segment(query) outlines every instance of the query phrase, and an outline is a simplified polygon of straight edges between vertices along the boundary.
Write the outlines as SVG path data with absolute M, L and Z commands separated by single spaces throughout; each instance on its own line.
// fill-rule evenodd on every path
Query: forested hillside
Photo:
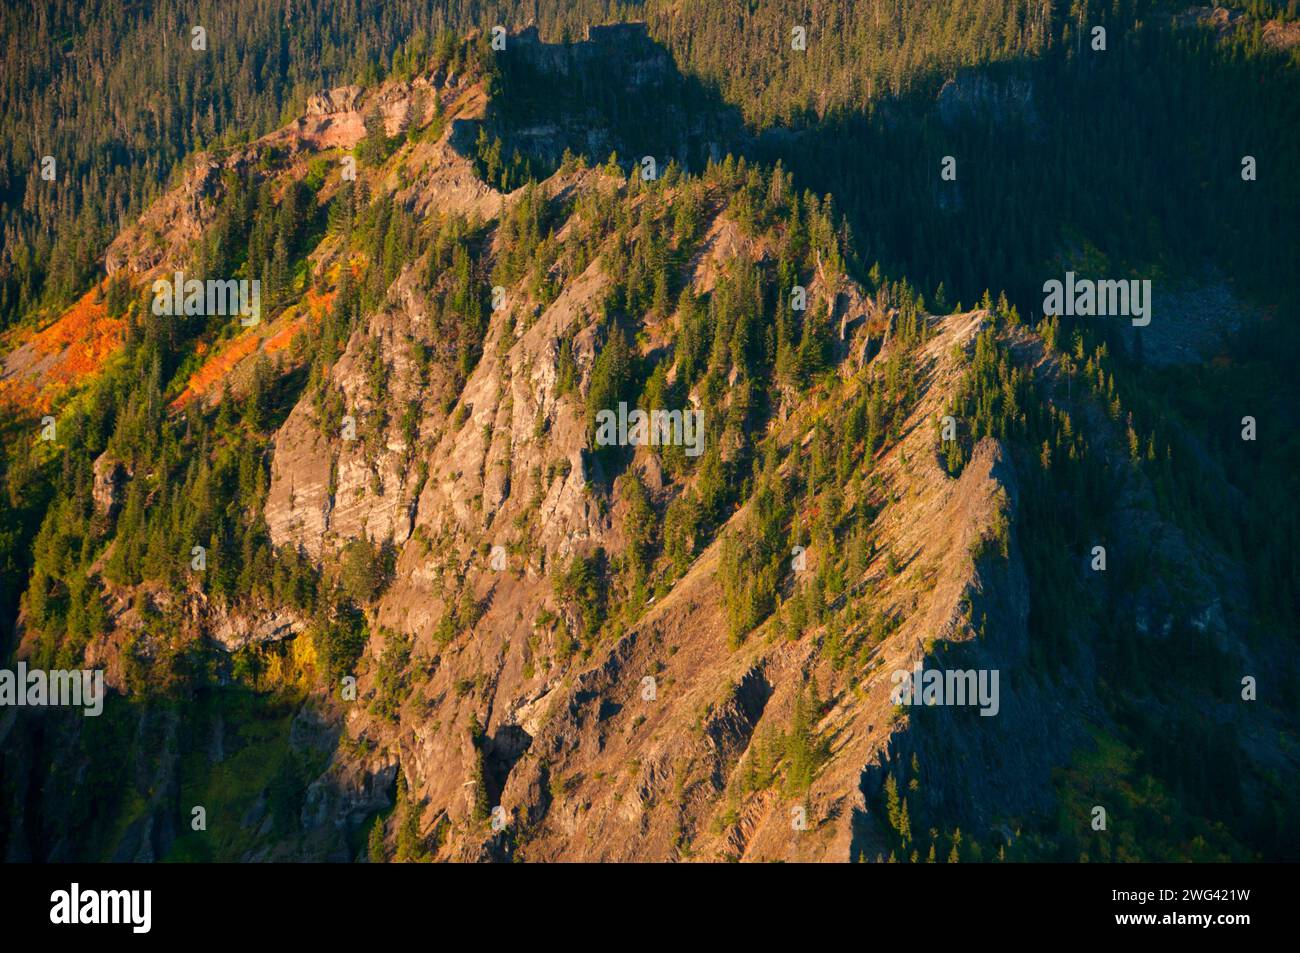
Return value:
M 1142 0 L 1114 2 L 512 3 L 104 3 L 6 7 L 2 126 L 0 643 L 5 665 L 103 669 L 111 689 L 104 715 L 8 710 L 0 721 L 0 844 L 7 860 L 1285 860 L 1297 857 L 1300 573 L 1293 494 L 1300 444 L 1288 422 L 1297 394 L 1300 105 L 1295 12 L 1257 2 L 1204 11 Z M 1151 323 L 1044 314 L 1044 281 L 1066 275 L 1151 282 Z M 917 665 L 1001 672 L 996 713 L 898 704 L 889 676 Z M 176 276 L 259 283 L 259 313 L 160 310 L 156 283 Z M 700 441 L 608 442 L 601 421 L 619 408 L 701 416 Z
M 817 169 L 831 150 L 839 158 L 830 168 L 857 164 L 865 145 L 873 157 L 882 146 L 853 127 L 874 104 L 917 89 L 928 96 L 965 65 L 1041 60 L 1055 67 L 1041 82 L 1061 86 L 1064 63 L 1084 58 L 1080 23 L 1103 24 L 1115 34 L 1110 56 L 1085 59 L 1094 88 L 1074 83 L 1040 93 L 1041 111 L 1077 114 L 1080 133 L 1099 141 L 1117 128 L 1108 111 L 1160 120 L 1186 131 L 1180 110 L 1210 108 L 1196 119 L 1206 129 L 1223 119 L 1270 121 L 1271 117 L 1216 110 L 1199 84 L 1210 83 L 1221 103 L 1236 101 L 1205 59 L 1214 42 L 1208 29 L 1195 43 L 1184 36 L 1173 51 L 1138 49 L 1135 26 L 1163 27 L 1181 7 L 1144 2 L 1059 5 L 1001 0 L 962 3 L 770 2 L 729 10 L 726 5 L 584 2 L 563 5 L 477 2 L 371 4 L 341 0 L 303 5 L 220 3 L 192 7 L 165 2 L 134 4 L 107 1 L 16 4 L 4 10 L 3 106 L 5 245 L 0 313 L 8 324 L 35 306 L 67 303 L 92 277 L 95 259 L 113 235 L 165 186 L 179 158 L 205 146 L 243 141 L 269 131 L 303 109 L 308 94 L 320 88 L 410 74 L 414 65 L 468 30 L 536 23 L 547 41 L 581 37 L 589 24 L 629 18 L 648 20 L 650 31 L 708 94 L 735 105 L 753 130 L 830 124 L 841 134 L 814 138 Z M 1270 48 L 1256 32 L 1235 34 L 1227 60 L 1257 62 Z M 933 239 L 892 242 L 888 251 L 916 267 L 935 257 Z M 34 172 L 46 154 L 57 159 L 59 188 L 41 188 Z M 1166 56 L 1171 77 L 1152 88 L 1131 64 L 1159 70 Z M 1116 90 L 1115 79 L 1158 99 L 1142 108 Z M 969 277 L 947 249 L 938 250 L 951 279 Z M 1286 18 L 1287 12 L 1256 3 L 1257 18 Z M 1273 100 L 1284 110 L 1295 98 L 1273 83 Z M 791 49 L 794 26 L 805 28 L 806 51 Z M 1071 144 L 1070 154 L 1083 157 L 1102 147 Z M 1161 128 L 1145 122 L 1139 128 L 1155 143 Z M 202 51 L 193 49 L 195 25 L 205 30 Z M 1115 136 L 1106 143 L 1139 146 L 1131 137 Z M 886 220 L 897 229 L 904 221 L 893 208 Z M 1142 187 L 1142 176 L 1125 176 L 1129 188 Z M 1008 170 L 1006 161 L 990 161 L 987 168 Z M 1037 164 L 1057 175 L 1057 161 Z M 1035 175 L 1033 163 L 1013 173 Z

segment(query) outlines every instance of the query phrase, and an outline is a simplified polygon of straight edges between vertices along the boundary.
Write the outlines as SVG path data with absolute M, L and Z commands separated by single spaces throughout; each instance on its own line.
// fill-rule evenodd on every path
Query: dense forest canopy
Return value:
M 372 83 L 385 74 L 409 70 L 447 34 L 536 23 L 545 41 L 580 38 L 590 23 L 645 18 L 652 34 L 712 96 L 737 107 L 752 129 L 827 125 L 836 135 L 819 137 L 810 169 L 890 165 L 899 158 L 863 124 L 871 106 L 917 89 L 929 97 L 961 67 L 977 63 L 1055 61 L 1079 46 L 1079 24 L 1111 24 L 1114 55 L 1100 68 L 1128 73 L 1098 78 L 1096 89 L 1067 92 L 1084 107 L 1137 111 L 1128 97 L 1105 97 L 1116 80 L 1141 92 L 1150 84 L 1123 61 L 1127 30 L 1167 18 L 1176 6 L 1144 0 L 1063 4 L 1022 0 L 983 0 L 957 4 L 927 0 L 826 0 L 753 4 L 576 2 L 567 4 L 334 0 L 312 4 L 245 1 L 209 4 L 62 0 L 8 5 L 0 15 L 6 48 L 0 73 L 0 210 L 4 225 L 0 278 L 0 323 L 11 324 L 36 307 L 64 305 L 96 276 L 98 256 L 114 234 L 165 188 L 181 159 L 197 150 L 256 137 L 300 113 L 311 91 L 348 82 Z M 910 228 L 902 212 L 890 208 L 881 256 L 924 269 L 936 256 L 934 236 L 897 234 Z M 1007 263 L 1005 255 L 965 264 L 946 248 L 938 249 L 949 282 Z M 853 207 L 859 183 L 835 178 L 807 183 L 820 191 L 834 190 Z M 1205 97 L 1195 86 L 1169 90 L 1192 105 L 1236 102 L 1232 94 Z M 1189 59 L 1184 42 L 1171 51 L 1145 50 L 1136 55 Z M 52 156 L 58 176 L 52 185 L 38 175 L 43 157 Z M 1170 114 L 1167 99 L 1153 99 L 1146 111 L 1157 120 Z M 807 50 L 794 51 L 791 31 L 805 26 Z M 205 29 L 205 50 L 192 50 L 194 26 Z M 900 171 L 914 177 L 930 163 L 910 161 Z M 1285 17 L 1288 13 L 1253 2 L 1249 8 Z M 1087 157 L 1093 148 L 1071 143 L 1071 154 Z M 1041 98 L 1047 110 L 1057 109 L 1050 91 Z M 1056 175 L 1056 159 L 1038 165 Z M 1100 122 L 1083 131 L 1105 132 Z M 889 195 L 913 197 L 907 188 Z
M 582 36 L 588 24 L 643 17 L 679 60 L 759 124 L 805 118 L 835 107 L 860 108 L 879 96 L 899 92 L 921 71 L 1034 53 L 1046 43 L 1052 4 L 1002 0 L 955 4 L 936 2 L 785 2 L 750 5 L 582 2 L 564 4 L 339 0 L 310 4 L 261 0 L 201 3 L 58 0 L 5 5 L 0 24 L 7 43 L 0 73 L 0 142 L 0 209 L 4 222 L 4 257 L 0 267 L 0 317 L 9 324 L 35 305 L 64 303 L 94 276 L 96 258 L 111 236 L 163 189 L 178 161 L 196 150 L 263 134 L 301 111 L 311 91 L 348 82 L 368 83 L 414 62 L 444 33 L 538 23 L 545 40 Z M 808 52 L 795 55 L 788 42 L 792 23 L 808 25 Z M 57 188 L 42 187 L 38 163 L 48 154 L 57 161 Z M 194 26 L 205 29 L 206 50 L 192 50 Z

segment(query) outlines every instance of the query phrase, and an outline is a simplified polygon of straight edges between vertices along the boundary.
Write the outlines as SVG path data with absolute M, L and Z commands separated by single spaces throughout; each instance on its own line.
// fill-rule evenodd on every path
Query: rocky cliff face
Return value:
M 818 371 L 800 384 L 785 369 L 767 407 L 750 405 L 741 356 L 773 328 L 711 341 L 707 356 L 727 373 L 683 380 L 691 322 L 716 323 L 737 287 L 786 263 L 795 227 L 756 224 L 744 169 L 651 185 L 571 161 L 532 188 L 503 192 L 481 180 L 464 133 L 494 121 L 485 80 L 441 74 L 313 94 L 302 118 L 238 151 L 198 158 L 181 182 L 111 245 L 105 266 L 140 285 L 180 264 L 221 207 L 224 171 L 263 166 L 276 190 L 306 175 L 313 160 L 331 160 L 319 202 L 346 187 L 333 163 L 367 137 L 365 115 L 378 111 L 393 151 L 359 173 L 357 215 L 384 204 L 452 241 L 463 258 L 425 242 L 351 319 L 335 359 L 316 365 L 273 428 L 259 516 L 274 547 L 301 555 L 331 587 L 346 576 L 348 549 L 360 540 L 389 555 L 388 579 L 360 598 L 366 639 L 353 669 L 326 674 L 312 617 L 278 604 L 227 605 L 190 590 L 179 595 L 108 586 L 112 632 L 88 646 L 86 659 L 106 665 L 134 739 L 119 783 L 132 820 L 97 846 L 114 859 L 151 860 L 194 849 L 176 824 L 188 808 L 182 779 L 237 771 L 245 786 L 228 807 L 223 852 L 238 859 L 348 859 L 385 852 L 438 860 L 860 860 L 892 852 L 886 784 L 919 768 L 925 784 L 912 800 L 987 843 L 1006 843 L 1010 820 L 1054 811 L 1054 775 L 1108 718 L 1095 692 L 1092 646 L 1078 640 L 1073 670 L 1045 677 L 1032 663 L 1030 572 L 1020 522 L 1025 474 L 1039 463 L 986 435 L 954 477 L 936 433 L 969 372 L 980 334 L 996 336 L 1057 395 L 1063 369 L 1036 335 L 985 310 L 918 315 L 885 286 L 869 290 L 846 276 L 832 236 L 817 247 L 800 289 L 827 331 Z M 707 485 L 709 459 L 683 467 L 644 445 L 613 459 L 593 445 L 588 400 L 606 372 L 599 361 L 620 333 L 647 377 L 662 362 L 665 386 L 684 385 L 683 405 L 705 411 L 708 451 L 729 464 L 751 454 L 754 476 L 736 464 L 733 502 L 693 530 L 680 567 L 660 574 L 650 592 L 610 585 L 616 604 L 592 627 L 564 577 L 590 560 L 611 578 L 627 570 L 641 529 L 634 488 L 660 526 Z M 330 232 L 306 256 L 310 290 L 227 354 L 222 374 L 191 387 L 200 413 L 223 386 L 241 397 L 266 354 L 278 380 L 299 380 L 311 361 L 274 343 L 321 326 L 307 299 L 325 301 L 384 266 Z M 184 721 L 129 693 L 130 667 L 165 656 L 166 641 L 140 607 L 151 600 L 205 646 L 218 685 L 273 694 L 267 709 L 203 707 Z M 744 560 L 771 503 L 756 484 L 812 484 L 821 471 L 823 490 L 801 495 L 787 532 L 805 543 L 780 554 L 776 605 L 736 632 L 734 572 L 763 572 Z M 900 706 L 897 675 L 919 667 L 999 673 L 996 718 L 969 706 Z M 1192 571 L 1206 555 L 1165 521 L 1141 478 L 1121 476 L 1119 521 L 1141 526 L 1163 559 Z M 635 258 L 618 256 L 659 227 L 666 236 L 651 254 L 672 261 L 681 288 L 634 309 L 618 299 Z M 37 785 L 22 763 L 79 726 L 59 718 L 19 733 L 12 715 L 0 723 L 9 774 L 25 792 Z M 1195 616 L 1238 658 L 1253 650 L 1231 636 L 1232 567 L 1205 569 Z M 531 68 L 566 73 L 608 56 L 622 34 L 596 33 L 570 51 L 512 37 Z M 940 97 L 946 115 L 985 107 L 1032 112 L 1028 91 L 956 83 Z M 883 390 L 903 395 L 876 437 L 828 446 L 845 416 Z M 10 855 L 65 859 L 76 852 L 49 830 L 27 831 L 22 797 L 7 824 Z M 94 462 L 93 505 L 111 522 L 136 474 L 107 453 Z M 1122 594 L 1145 631 L 1169 630 L 1175 601 L 1155 585 Z M 637 35 L 627 82 L 636 89 L 664 81 L 659 52 Z M 1096 410 L 1080 420 L 1120 472 L 1121 434 Z M 84 736 L 52 755 L 52 774 L 74 776 L 91 764 Z M 823 510 L 863 514 L 853 535 L 815 531 Z M 545 158 L 567 135 L 513 129 Z M 453 333 L 445 315 L 467 282 L 473 290 L 458 317 L 480 313 Z M 518 237 L 541 220 L 528 267 L 514 267 Z M 273 772 L 256 756 L 270 743 L 286 767 Z M 813 618 L 793 616 L 804 599 L 820 601 Z M 739 437 L 753 419 L 761 433 L 751 446 Z M 1263 751 L 1277 725 L 1257 728 Z
M 911 665 L 923 643 L 972 638 L 958 618 L 958 603 L 982 582 L 966 551 L 1008 504 L 1003 479 L 1010 470 L 996 445 L 982 446 L 974 464 L 955 482 L 941 472 L 932 447 L 931 424 L 962 368 L 956 359 L 983 324 L 980 312 L 938 319 L 921 368 L 926 391 L 901 429 L 908 434 L 876 464 L 884 497 L 903 501 L 882 520 L 875 558 L 859 586 L 874 589 L 873 610 L 902 623 L 872 654 L 868 678 L 848 678 L 819 658 L 814 639 L 789 642 L 762 631 L 737 651 L 729 642 L 717 572 L 721 541 L 712 543 L 632 627 L 584 657 L 565 657 L 560 643 L 579 620 L 565 616 L 549 578 L 575 555 L 623 549 L 626 516 L 590 453 L 582 403 L 560 392 L 561 350 L 568 341 L 579 397 L 586 389 L 603 333 L 597 319 L 612 282 L 598 258 L 564 282 L 551 301 L 537 301 L 524 280 L 505 288 L 505 306 L 491 312 L 479 361 L 449 403 L 432 399 L 440 389 L 411 358 L 411 342 L 434 348 L 424 259 L 408 265 L 352 336 L 327 377 L 347 414 L 328 420 L 305 393 L 275 435 L 264 515 L 273 542 L 301 549 L 326 566 L 354 538 L 389 544 L 397 553 L 393 582 L 374 610 L 375 629 L 357 705 L 346 706 L 345 731 L 390 768 L 365 768 L 341 747 L 303 812 L 317 818 L 325 789 L 352 778 L 337 813 L 390 770 L 400 770 L 425 832 L 442 831 L 438 856 L 615 859 L 847 859 L 870 848 L 863 774 L 900 747 L 909 720 L 892 718 L 890 671 Z M 891 315 L 856 286 L 819 268 L 810 286 L 811 306 L 825 305 L 844 367 L 843 388 L 817 405 L 783 407 L 776 440 L 798 448 L 827 406 L 846 399 L 887 351 Z M 443 141 L 417 147 L 399 161 L 414 175 L 376 169 L 374 181 L 414 209 L 485 216 L 497 222 L 523 199 L 483 187 L 469 163 Z M 833 740 L 833 754 L 804 796 L 788 797 L 775 790 L 741 793 L 741 779 L 763 736 L 786 731 L 798 696 L 811 680 L 827 694 L 814 731 Z M 687 264 L 693 290 L 706 295 L 743 264 L 768 260 L 772 252 L 715 207 Z M 368 708 L 387 639 L 410 637 L 413 666 L 396 717 L 375 717 Z M 540 185 L 548 199 L 571 209 L 576 198 L 623 188 L 600 173 L 562 171 Z M 1002 599 L 1011 651 L 1023 651 L 1024 585 L 1011 568 Z M 308 120 L 355 115 L 364 93 L 348 90 L 313 98 Z M 679 492 L 644 449 L 631 466 L 666 502 Z M 479 616 L 447 645 L 438 625 L 468 595 Z M 474 818 L 477 783 L 508 820 L 509 838 Z M 293 634 L 272 625 L 237 636 L 223 628 L 211 636 L 226 648 Z M 910 576 L 887 577 L 886 554 L 901 554 L 928 580 L 922 596 Z M 403 434 L 395 407 L 413 408 L 419 426 Z M 346 418 L 367 432 L 364 440 L 345 433 Z M 382 387 L 376 392 L 368 369 L 382 364 Z M 808 813 L 803 830 L 790 823 L 795 807 Z M 584 227 L 577 212 L 556 234 Z M 951 798 L 970 800 L 972 788 L 958 785 Z
M 450 826 L 443 853 L 461 859 L 505 856 L 515 849 L 533 859 L 846 859 L 872 850 L 861 779 L 890 758 L 939 745 L 934 764 L 951 756 L 965 775 L 945 782 L 943 798 L 966 811 L 982 800 L 977 789 L 1000 773 L 997 792 L 1013 805 L 1029 791 L 1047 791 L 1050 766 L 1077 740 L 1064 717 L 1059 732 L 1040 732 L 1058 702 L 1039 693 L 1009 703 L 996 734 L 968 726 L 969 744 L 954 740 L 954 726 L 931 722 L 920 736 L 892 714 L 890 673 L 929 655 L 923 644 L 973 643 L 976 635 L 958 607 L 972 597 L 998 636 L 968 655 L 1015 678 L 1026 657 L 1027 586 L 1017 561 L 980 573 L 968 552 L 1015 498 L 1012 471 L 997 444 L 984 443 L 959 480 L 944 475 L 935 456 L 930 426 L 962 368 L 951 355 L 969 344 L 985 317 L 977 312 L 943 319 L 924 354 L 926 393 L 903 429 L 911 434 L 879 461 L 886 496 L 901 500 L 881 522 L 877 557 L 862 583 L 875 588 L 874 609 L 903 622 L 873 653 L 867 679 L 846 678 L 818 658 L 814 640 L 789 643 L 761 632 L 739 652 L 729 645 L 716 573 L 720 542 L 705 550 L 681 580 L 626 633 L 580 665 L 556 663 L 555 635 L 536 621 L 556 608 L 544 573 L 575 550 L 618 545 L 618 513 L 603 517 L 582 464 L 585 434 L 574 408 L 554 398 L 556 337 L 594 299 L 601 277 L 591 271 L 573 282 L 507 350 L 499 347 L 503 321 L 494 318 L 483 360 L 464 388 L 471 416 L 440 439 L 414 519 L 425 535 L 408 540 L 397 563 L 396 582 L 377 609 L 381 625 L 411 634 L 417 656 L 427 653 L 435 671 L 415 681 L 395 725 L 357 714 L 352 729 L 398 752 L 412 794 L 425 803 L 424 822 L 430 830 Z M 785 731 L 797 696 L 812 679 L 830 693 L 816 733 L 835 739 L 833 755 L 804 798 L 737 793 L 761 727 Z M 470 632 L 444 648 L 432 636 L 440 614 L 450 608 L 441 580 L 449 561 L 485 610 Z M 494 831 L 474 832 L 474 785 L 481 757 L 489 798 L 526 837 L 508 844 Z M 797 444 L 820 409 L 797 409 L 781 426 L 786 439 Z M 569 460 L 570 472 L 536 488 L 528 474 Z M 904 553 L 913 572 L 888 579 L 885 553 Z M 510 554 L 501 570 L 492 569 L 488 554 L 498 544 Z M 532 504 L 537 519 L 526 539 L 516 529 Z M 807 830 L 791 828 L 794 808 L 807 810 Z M 1019 750 L 1021 763 L 1008 775 L 1007 752 Z M 482 728 L 481 746 L 470 741 L 471 721 Z
M 1253 21 L 1245 12 L 1216 6 L 1192 6 L 1173 17 L 1174 24 L 1182 28 L 1202 28 L 1213 31 L 1221 41 L 1251 27 Z M 1300 44 L 1300 25 L 1278 19 L 1267 19 L 1262 22 L 1260 34 L 1264 43 L 1272 49 L 1284 51 Z

